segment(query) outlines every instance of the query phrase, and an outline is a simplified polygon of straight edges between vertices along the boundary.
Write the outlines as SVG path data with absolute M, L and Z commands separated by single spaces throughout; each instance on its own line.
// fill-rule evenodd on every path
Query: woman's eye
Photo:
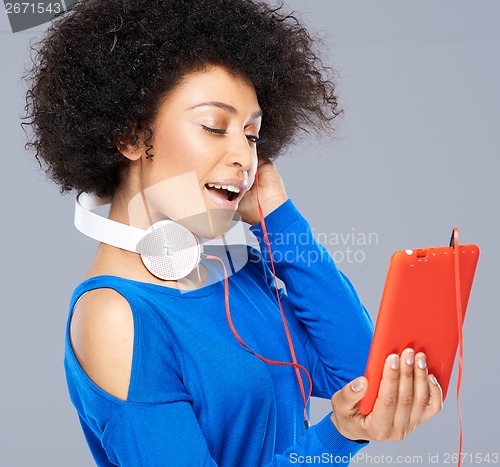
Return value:
M 259 139 L 260 138 L 254 135 L 246 135 L 247 139 L 253 143 L 258 143 Z
M 226 134 L 227 132 L 226 130 L 222 129 L 213 128 L 202 125 L 202 128 L 206 131 L 213 134 Z
M 227 134 L 227 130 L 223 129 L 209 127 L 205 125 L 202 125 L 203 130 L 204 130 L 209 133 L 214 134 L 221 135 L 225 135 Z M 251 142 L 255 144 L 259 141 L 259 137 L 254 135 L 246 134 L 246 138 Z

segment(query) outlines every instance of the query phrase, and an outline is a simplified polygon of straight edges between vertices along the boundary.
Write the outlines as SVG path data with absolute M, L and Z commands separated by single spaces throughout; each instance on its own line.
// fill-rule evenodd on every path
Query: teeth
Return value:
M 219 189 L 223 189 L 236 193 L 240 193 L 240 188 L 236 186 L 232 185 L 219 185 L 211 183 L 208 183 L 207 186 L 213 188 Z

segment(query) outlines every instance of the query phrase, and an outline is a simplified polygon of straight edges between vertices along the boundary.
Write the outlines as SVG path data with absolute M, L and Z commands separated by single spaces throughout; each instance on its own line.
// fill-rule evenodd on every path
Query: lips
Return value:
M 235 210 L 238 204 L 239 199 L 243 196 L 247 189 L 247 184 L 246 180 L 236 179 L 225 179 L 212 182 L 206 183 L 205 188 L 215 203 L 223 209 Z

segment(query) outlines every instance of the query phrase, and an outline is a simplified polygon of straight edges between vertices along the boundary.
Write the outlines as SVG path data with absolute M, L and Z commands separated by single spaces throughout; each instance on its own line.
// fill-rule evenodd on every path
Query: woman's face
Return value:
M 189 73 L 175 89 L 167 94 L 160 106 L 158 114 L 152 126 L 153 136 L 151 141 L 153 158 L 150 162 L 141 156 L 141 184 L 152 219 L 170 218 L 186 226 L 196 234 L 206 237 L 217 237 L 226 231 L 242 197 L 253 184 L 257 165 L 256 143 L 261 125 L 261 112 L 254 87 L 243 77 L 232 75 L 224 67 L 212 66 L 203 71 Z

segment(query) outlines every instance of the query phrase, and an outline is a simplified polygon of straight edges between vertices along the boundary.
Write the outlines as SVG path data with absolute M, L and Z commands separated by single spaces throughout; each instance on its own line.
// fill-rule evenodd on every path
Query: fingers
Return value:
M 361 439 L 378 441 L 387 440 L 400 441 L 420 424 L 437 414 L 442 409 L 442 391 L 434 376 L 428 374 L 425 354 L 420 352 L 415 355 L 414 349 L 406 349 L 401 355 L 393 354 L 388 357 L 385 362 L 377 399 L 371 413 L 365 417 L 360 413 L 358 403 L 366 394 L 368 387 L 368 382 L 364 377 L 358 378 L 335 393 L 332 399 L 333 413 L 331 417 L 332 421 L 342 435 L 349 439 L 357 440 Z
M 422 417 L 428 406 L 430 399 L 430 386 L 428 377 L 426 357 L 424 353 L 418 353 L 415 360 L 414 379 L 414 393 L 412 410 L 410 416 L 408 430 L 411 434 L 419 424 Z
M 377 400 L 375 404 L 370 425 L 374 427 L 376 439 L 390 439 L 396 441 L 400 441 L 408 434 L 414 431 L 417 426 L 433 416 L 441 409 L 442 403 L 441 390 L 434 377 L 429 378 L 425 353 L 414 353 L 413 349 L 407 349 L 402 352 L 401 357 L 395 354 L 389 356 L 386 360 Z
M 400 362 L 400 376 L 398 393 L 397 398 L 397 406 L 394 418 L 394 429 L 397 439 L 403 439 L 406 435 L 410 421 L 411 416 L 414 406 L 414 401 L 415 391 L 414 384 L 415 380 L 414 375 L 418 367 L 415 363 L 415 354 L 413 349 L 407 349 L 402 352 Z
M 431 418 L 435 415 L 442 409 L 443 405 L 442 394 L 442 390 L 439 384 L 434 375 L 429 375 L 428 377 L 429 383 L 430 381 L 429 388 L 430 392 L 428 404 L 419 421 L 419 424 L 424 422 Z
M 373 435 L 375 440 L 381 440 L 390 438 L 393 430 L 393 425 L 396 415 L 396 410 L 398 406 L 398 399 L 400 380 L 400 359 L 398 355 L 392 354 L 385 361 L 382 377 L 378 394 L 372 413 L 366 418 L 373 422 Z

